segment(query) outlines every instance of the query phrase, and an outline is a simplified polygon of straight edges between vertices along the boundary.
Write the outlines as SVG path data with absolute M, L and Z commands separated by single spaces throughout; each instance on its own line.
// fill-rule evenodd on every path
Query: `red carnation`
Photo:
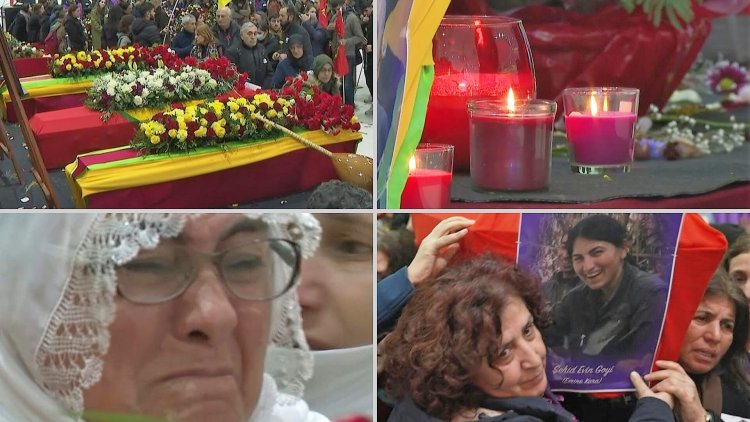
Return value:
M 213 111 L 209 111 L 203 116 L 207 121 L 210 124 L 215 122 L 218 120 L 216 115 Z

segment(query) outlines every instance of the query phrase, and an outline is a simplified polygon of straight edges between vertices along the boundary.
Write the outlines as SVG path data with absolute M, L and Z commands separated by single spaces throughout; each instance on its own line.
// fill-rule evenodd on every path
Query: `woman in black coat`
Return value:
M 80 20 L 81 12 L 77 7 L 71 6 L 68 9 L 64 25 L 70 44 L 71 51 L 81 51 L 85 50 L 86 44 L 83 25 Z

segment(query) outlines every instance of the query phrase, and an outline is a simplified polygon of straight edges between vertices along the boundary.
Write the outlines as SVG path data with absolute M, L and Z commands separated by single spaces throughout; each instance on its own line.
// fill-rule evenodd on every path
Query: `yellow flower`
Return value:
M 155 135 L 154 135 L 150 137 L 150 140 L 152 144 L 158 144 L 160 141 L 160 137 Z
M 72 66 L 69 64 L 67 65 L 65 66 L 67 67 L 65 67 L 67 71 L 71 71 L 72 70 Z
M 112 67 L 113 63 L 111 61 L 107 61 L 105 65 L 106 68 L 108 69 Z
M 169 137 L 174 138 L 178 137 L 177 136 L 177 130 L 173 129 L 170 129 L 168 133 Z
M 77 62 L 76 57 L 71 55 L 70 58 L 71 63 L 75 63 Z
M 256 109 L 255 105 L 251 104 L 247 106 L 248 110 L 252 113 L 256 111 Z
M 351 124 L 355 124 L 358 123 L 358 119 L 356 115 L 353 115 L 350 121 Z
M 177 121 L 179 130 L 186 130 L 187 126 L 185 121 L 183 118 L 179 117 L 178 116 Z
M 270 109 L 267 113 L 267 117 L 271 119 L 275 118 L 277 116 L 277 112 L 273 109 Z
M 223 127 L 219 127 L 214 130 L 217 136 L 217 137 L 222 138 L 225 136 L 226 132 L 226 131 Z
M 177 131 L 177 139 L 180 141 L 185 141 L 187 138 L 187 131 L 182 129 L 181 129 Z
M 247 99 L 243 97 L 242 97 L 235 100 L 238 105 L 247 105 Z
M 201 126 L 207 126 L 208 124 L 207 120 L 205 118 L 201 118 L 200 121 Z
M 195 132 L 195 136 L 198 137 L 205 137 L 207 133 L 207 129 L 205 127 L 201 126 Z

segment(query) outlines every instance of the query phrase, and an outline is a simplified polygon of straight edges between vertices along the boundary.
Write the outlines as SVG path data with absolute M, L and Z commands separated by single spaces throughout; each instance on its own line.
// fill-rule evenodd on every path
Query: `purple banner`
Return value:
M 661 330 L 670 287 L 674 257 L 682 218 L 682 214 L 651 214 L 620 213 L 616 214 L 523 214 L 519 238 L 518 265 L 542 281 L 544 295 L 552 310 L 551 326 L 541 329 L 548 349 L 547 362 L 547 376 L 552 390 L 589 392 L 633 390 L 628 374 L 634 370 L 644 375 L 650 371 Z M 569 255 L 566 243 L 569 236 L 573 236 Z

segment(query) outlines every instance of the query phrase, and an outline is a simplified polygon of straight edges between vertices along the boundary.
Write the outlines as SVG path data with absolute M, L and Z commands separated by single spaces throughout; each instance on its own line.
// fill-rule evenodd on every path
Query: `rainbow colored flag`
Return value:
M 415 2 L 411 0 L 386 0 L 378 3 L 378 30 L 380 51 L 378 77 L 378 185 L 377 194 L 380 207 L 400 208 L 400 199 L 408 174 L 408 162 L 419 143 L 424 125 L 428 100 L 434 76 L 434 65 L 432 57 L 432 41 L 451 0 L 425 0 Z

